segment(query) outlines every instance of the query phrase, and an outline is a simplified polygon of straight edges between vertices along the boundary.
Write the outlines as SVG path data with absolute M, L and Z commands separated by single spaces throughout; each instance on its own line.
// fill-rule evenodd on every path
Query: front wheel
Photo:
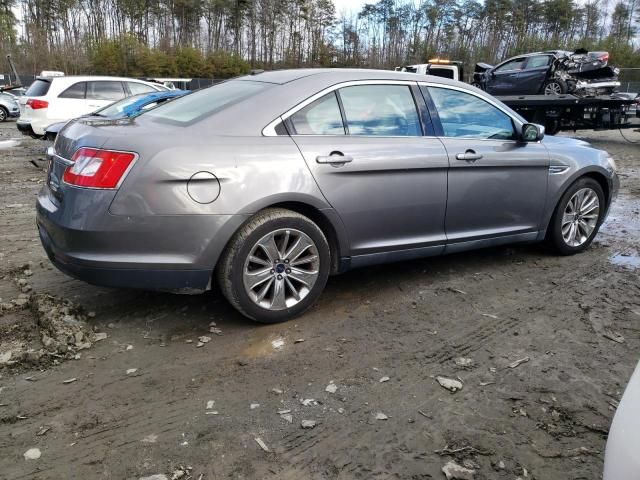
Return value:
M 554 213 L 547 236 L 549 242 L 560 255 L 570 255 L 581 252 L 589 247 L 598 231 L 603 220 L 606 209 L 604 192 L 599 183 L 594 179 L 586 177 L 578 180 L 567 190 L 560 200 Z
M 0 123 L 5 121 L 8 117 L 8 112 L 4 107 L 0 106 Z
M 325 236 L 320 228 L 305 216 L 286 209 L 272 208 L 258 213 L 235 234 L 223 254 L 217 269 L 217 279 L 223 294 L 232 305 L 245 316 L 262 323 L 275 323 L 291 319 L 307 310 L 318 299 L 327 281 L 330 267 L 330 250 Z

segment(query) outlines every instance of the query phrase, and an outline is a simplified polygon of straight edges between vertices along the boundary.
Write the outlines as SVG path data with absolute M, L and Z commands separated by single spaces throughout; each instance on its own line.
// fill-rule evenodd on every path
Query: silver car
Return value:
M 6 92 L 0 92 L 0 122 L 3 122 L 9 118 L 16 118 L 20 116 L 19 105 L 17 99 L 13 94 Z
M 530 123 L 491 96 L 471 86 L 443 78 L 374 70 L 303 69 L 260 73 L 231 80 L 168 103 L 133 119 L 110 121 L 77 120 L 64 127 L 51 150 L 48 180 L 37 199 L 37 222 L 42 242 L 52 262 L 62 271 L 93 284 L 193 293 L 206 290 L 217 284 L 231 304 L 248 317 L 263 322 L 278 322 L 301 314 L 318 299 L 330 275 L 366 265 L 412 259 L 510 243 L 547 240 L 561 255 L 580 252 L 591 244 L 619 188 L 614 163 L 608 154 L 574 139 L 545 137 L 542 127 Z

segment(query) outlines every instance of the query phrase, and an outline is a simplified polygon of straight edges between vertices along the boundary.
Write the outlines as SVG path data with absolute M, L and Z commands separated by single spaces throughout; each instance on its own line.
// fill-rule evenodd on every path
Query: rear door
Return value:
M 86 91 L 87 104 L 91 112 L 104 107 L 118 100 L 120 100 L 128 96 L 121 81 L 116 81 L 102 80 L 100 81 L 91 81 L 87 82 L 87 93 Z
M 323 194 L 341 217 L 349 236 L 352 257 L 397 250 L 417 249 L 421 254 L 438 253 L 443 249 L 448 159 L 442 143 L 436 137 L 423 135 L 423 121 L 421 115 L 425 111 L 423 101 L 415 82 L 381 81 L 353 82 L 315 96 L 301 106 L 287 121 L 294 140 L 300 149 Z
M 75 82 L 64 90 L 54 99 L 50 102 L 49 111 L 49 118 L 52 123 L 60 121 L 69 120 L 91 112 L 91 110 L 87 105 L 86 94 L 87 82 Z
M 518 82 L 519 75 L 525 63 L 526 58 L 521 57 L 510 60 L 499 65 L 490 72 L 487 82 L 487 92 L 494 95 L 506 95 L 523 93 L 520 88 Z
M 518 94 L 530 94 L 532 95 L 540 93 L 547 78 L 553 56 L 549 55 L 535 55 L 527 58 L 525 66 L 521 71 L 518 77 Z
M 546 196 L 549 161 L 547 149 L 540 142 L 526 143 L 517 140 L 514 119 L 503 110 L 499 104 L 465 89 L 435 84 L 425 84 L 421 86 L 429 104 L 434 110 L 432 114 L 437 131 L 446 148 L 451 164 L 448 177 L 448 195 L 445 228 L 448 242 L 455 243 L 510 236 L 524 236 L 515 239 L 535 239 L 541 224 Z

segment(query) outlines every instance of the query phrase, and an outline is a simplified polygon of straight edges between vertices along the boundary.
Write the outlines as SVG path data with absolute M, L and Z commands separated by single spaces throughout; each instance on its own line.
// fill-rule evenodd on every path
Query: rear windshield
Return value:
M 40 79 L 36 79 L 30 86 L 26 92 L 24 96 L 34 97 L 38 97 L 46 95 L 50 87 L 51 83 L 49 80 Z
M 179 125 L 187 125 L 198 121 L 241 101 L 246 99 L 272 86 L 272 84 L 261 82 L 230 80 L 193 93 L 164 104 L 148 112 L 144 115 L 163 122 Z
M 436 76 L 445 78 L 454 79 L 454 73 L 453 69 L 448 68 L 436 67 L 430 67 L 428 71 L 428 74 Z

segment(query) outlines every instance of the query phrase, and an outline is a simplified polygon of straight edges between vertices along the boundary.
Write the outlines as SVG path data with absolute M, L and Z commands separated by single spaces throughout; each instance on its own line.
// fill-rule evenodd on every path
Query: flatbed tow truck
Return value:
M 494 96 L 499 100 L 523 116 L 527 121 L 544 125 L 546 133 L 552 135 L 560 131 L 597 130 L 640 128 L 640 124 L 631 120 L 635 118 L 640 118 L 640 96 L 636 93 L 624 93 L 619 92 L 608 95 L 581 97 L 569 94 L 555 95 L 520 95 Z M 401 71 L 440 76 L 460 81 L 464 78 L 462 62 L 453 61 L 436 58 L 425 64 L 410 65 L 403 67 L 396 67 L 396 71 Z

